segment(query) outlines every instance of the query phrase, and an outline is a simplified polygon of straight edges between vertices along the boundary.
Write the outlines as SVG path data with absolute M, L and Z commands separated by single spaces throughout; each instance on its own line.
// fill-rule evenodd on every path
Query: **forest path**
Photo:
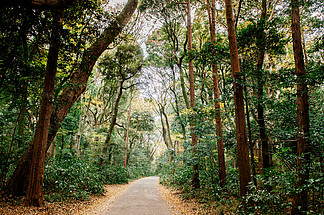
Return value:
M 135 183 L 130 187 L 123 193 L 121 195 L 116 201 L 112 207 L 105 215 L 170 215 L 172 214 L 168 206 L 162 198 L 159 190 L 158 189 L 158 185 L 159 177 L 148 177 L 140 180 Z

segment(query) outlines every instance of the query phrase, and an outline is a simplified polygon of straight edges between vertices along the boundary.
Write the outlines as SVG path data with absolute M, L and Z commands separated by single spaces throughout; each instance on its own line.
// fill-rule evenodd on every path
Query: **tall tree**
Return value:
M 218 159 L 219 167 L 219 171 L 220 185 L 223 187 L 225 183 L 226 174 L 224 148 L 223 141 L 222 123 L 220 107 L 219 97 L 220 99 L 219 81 L 217 68 L 217 64 L 215 63 L 212 68 L 213 74 L 213 84 L 215 113 L 216 127 L 216 132 L 218 137 L 217 141 Z M 215 44 L 216 37 L 215 33 L 216 33 L 215 23 L 216 21 L 215 4 L 215 0 L 212 0 L 211 6 L 210 8 L 210 4 L 207 0 L 207 4 L 210 27 L 211 43 Z
M 103 163 L 103 159 L 105 156 L 107 152 L 110 143 L 112 132 L 113 134 L 113 130 L 117 122 L 117 116 L 119 108 L 119 104 L 122 96 L 123 90 L 123 85 L 125 81 L 124 79 L 120 79 L 118 82 L 118 86 L 116 98 L 115 103 L 113 107 L 111 119 L 107 134 L 102 151 L 102 157 L 100 160 L 100 165 L 104 164 Z
M 264 83 L 263 70 L 262 72 L 263 67 L 265 52 L 266 43 L 265 36 L 265 28 L 267 16 L 267 0 L 262 0 L 262 10 L 258 28 L 257 41 L 258 52 L 256 68 L 257 86 L 256 95 L 257 93 L 257 121 L 259 129 L 259 133 L 261 142 L 262 153 L 263 167 L 264 169 L 268 169 L 271 165 L 271 152 L 268 141 L 268 137 L 266 133 L 266 128 L 264 116 L 264 100 L 263 95 Z M 270 187 L 267 188 L 270 189 Z
M 199 176 L 199 169 L 197 148 L 197 143 L 198 139 L 196 134 L 195 133 L 195 118 L 193 114 L 190 124 L 191 128 L 191 136 L 193 155 L 194 158 L 193 161 L 194 162 L 192 166 L 193 173 L 192 182 L 194 188 L 197 189 L 200 187 Z M 195 105 L 195 89 L 193 63 L 193 59 L 190 59 L 189 64 L 189 72 L 190 92 L 190 106 L 192 110 L 194 109 Z M 188 51 L 189 53 L 192 49 L 192 37 L 191 16 L 191 7 L 190 0 L 188 0 L 187 5 L 187 18 L 188 38 Z
M 306 184 L 306 182 L 309 177 L 309 169 L 308 165 L 310 164 L 309 141 L 310 122 L 309 121 L 309 112 L 308 89 L 306 79 L 306 71 L 305 67 L 301 37 L 300 17 L 299 12 L 300 0 L 291 0 L 291 20 L 292 24 L 291 26 L 293 42 L 293 46 L 295 66 L 296 73 L 297 79 L 297 119 L 298 123 L 297 146 L 297 154 L 298 158 L 297 163 L 298 171 L 297 187 L 300 187 Z M 291 214 L 305 214 L 307 209 L 307 204 L 308 200 L 306 188 L 303 188 L 301 192 L 297 194 L 294 198 L 293 210 L 292 210 Z
M 247 191 L 247 185 L 251 180 L 248 145 L 247 139 L 247 135 L 245 118 L 244 105 L 243 90 L 239 59 L 234 21 L 233 12 L 232 0 L 225 0 L 226 17 L 228 33 L 230 51 L 231 63 L 232 75 L 233 79 L 234 97 L 235 113 L 236 135 L 237 144 L 238 160 L 239 171 L 240 187 L 240 195 L 241 197 L 245 195 Z
M 50 125 L 46 150 L 48 149 L 57 133 L 64 119 L 72 106 L 75 102 L 86 89 L 88 79 L 89 79 L 92 70 L 97 60 L 100 56 L 121 32 L 131 18 L 132 15 L 136 9 L 138 4 L 138 0 L 129 0 L 122 11 L 113 22 L 110 23 L 92 45 L 87 49 L 83 55 L 82 61 L 78 68 L 71 76 L 69 86 L 60 94 L 52 108 Z M 23 195 L 27 188 L 28 180 L 30 173 L 30 165 L 32 158 L 33 144 L 31 143 L 22 156 L 14 173 L 8 182 L 6 187 L 9 192 L 14 195 Z
M 107 54 L 100 64 L 99 64 L 103 71 L 102 72 L 106 75 L 108 80 L 114 79 L 118 79 L 118 86 L 115 103 L 113 107 L 110 123 L 106 139 L 103 147 L 102 154 L 103 158 L 106 154 L 110 143 L 111 136 L 117 120 L 117 115 L 119 110 L 119 106 L 122 95 L 124 89 L 124 85 L 127 81 L 131 79 L 140 71 L 142 64 L 143 57 L 140 46 L 128 45 L 122 45 L 117 47 L 117 51 L 112 55 Z M 101 165 L 103 160 L 101 159 Z
M 44 169 L 46 149 L 48 135 L 48 131 L 50 123 L 50 119 L 52 106 L 55 81 L 56 74 L 57 70 L 57 65 L 59 49 L 60 34 L 60 30 L 62 22 L 61 15 L 58 15 L 62 12 L 54 12 L 54 26 L 52 31 L 50 48 L 49 49 L 48 57 L 45 75 L 44 85 L 39 116 L 39 119 L 37 123 L 34 140 L 33 141 L 33 153 L 30 167 L 31 171 L 29 175 L 28 186 L 26 200 L 28 205 L 37 206 L 44 206 L 43 197 L 43 187 Z

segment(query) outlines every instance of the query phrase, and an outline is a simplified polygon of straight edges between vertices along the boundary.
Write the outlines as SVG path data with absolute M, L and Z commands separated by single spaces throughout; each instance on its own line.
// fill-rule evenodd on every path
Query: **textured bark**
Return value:
M 234 94 L 235 117 L 236 131 L 237 146 L 238 158 L 239 174 L 240 184 L 240 195 L 241 197 L 245 195 L 247 191 L 247 186 L 251 179 L 250 170 L 249 155 L 247 137 L 245 117 L 244 108 L 243 87 L 241 83 L 242 80 L 241 75 L 237 45 L 237 42 L 233 17 L 232 0 L 225 0 L 226 13 L 226 17 L 228 28 L 228 33 L 230 52 L 231 62 L 232 76 L 234 80 L 233 84 Z
M 46 69 L 45 75 L 44 86 L 42 95 L 40 111 L 35 133 L 31 164 L 26 199 L 26 204 L 39 207 L 44 205 L 43 192 L 43 184 L 44 170 L 46 150 L 48 134 L 53 98 L 54 89 L 55 83 L 55 77 L 56 77 L 60 35 L 59 24 L 59 20 L 62 20 L 58 17 L 55 17 L 55 22 L 57 22 L 52 32 L 51 43 L 49 50 Z
M 219 170 L 220 185 L 222 188 L 225 184 L 226 173 L 225 164 L 225 159 L 223 142 L 222 123 L 221 115 L 219 97 L 220 99 L 219 81 L 217 68 L 217 64 L 214 64 L 212 68 L 213 74 L 213 85 L 214 99 L 216 127 L 216 132 L 218 137 L 217 142 L 217 143 Z M 215 7 L 215 0 L 212 0 L 211 9 L 208 1 L 208 11 L 210 27 L 211 42 L 214 43 L 216 38 L 215 33 L 215 22 L 216 18 Z
M 171 137 L 170 126 L 167 115 L 163 106 L 161 106 L 162 108 L 162 113 L 165 119 L 166 131 L 168 144 L 172 149 L 173 150 L 174 148 Z
M 127 153 L 128 147 L 129 131 L 130 118 L 131 114 L 131 107 L 133 96 L 133 88 L 131 88 L 130 99 L 128 111 L 127 122 L 126 136 L 125 145 L 125 150 L 124 163 L 124 167 L 128 166 L 127 165 Z
M 115 39 L 130 19 L 137 7 L 138 0 L 129 0 L 123 10 L 118 16 L 114 22 L 110 23 L 94 44 L 91 45 L 84 54 L 81 64 L 77 70 L 72 76 L 70 80 L 70 85 L 62 93 L 55 102 L 52 110 L 50 127 L 48 137 L 47 148 L 49 147 L 61 125 L 61 124 L 72 106 L 75 102 L 86 89 L 88 79 L 95 63 L 99 57 Z M 7 190 L 14 195 L 23 195 L 27 188 L 30 169 L 30 164 L 32 157 L 33 142 L 31 142 L 29 146 L 21 158 L 13 175 L 7 185 Z
M 308 91 L 306 81 L 306 73 L 304 60 L 301 39 L 300 17 L 299 14 L 299 0 L 292 0 L 292 9 L 291 13 L 292 27 L 293 49 L 294 53 L 295 67 L 297 78 L 297 118 L 298 124 L 297 147 L 297 153 L 298 157 L 297 164 L 297 171 L 298 175 L 297 182 L 297 187 L 299 187 L 306 184 L 306 182 L 309 177 L 309 171 L 308 166 L 310 162 L 309 143 L 309 131 L 310 127 L 309 116 L 309 112 Z M 307 203 L 308 199 L 307 194 L 307 190 L 303 189 L 300 194 L 297 194 L 294 198 L 293 210 L 291 214 L 304 214 L 307 209 Z
M 168 150 L 170 149 L 169 140 L 168 142 L 167 136 L 167 132 L 165 126 L 165 121 L 164 123 L 162 109 L 160 104 L 158 104 L 159 108 L 160 120 L 161 120 L 162 132 L 162 136 L 165 144 Z
M 193 175 L 192 180 L 192 184 L 195 189 L 197 189 L 200 187 L 199 174 L 199 166 L 198 162 L 197 145 L 198 139 L 196 134 L 195 133 L 195 126 L 196 122 L 194 116 L 191 120 L 190 124 L 191 128 L 191 136 L 192 144 L 193 156 L 194 164 L 192 165 Z M 190 108 L 193 110 L 195 106 L 195 89 L 194 76 L 193 65 L 193 61 L 192 58 L 189 62 L 189 72 L 190 92 Z M 188 0 L 187 5 L 187 12 L 188 42 L 188 51 L 189 53 L 192 49 L 192 38 L 191 17 L 191 7 L 190 0 Z

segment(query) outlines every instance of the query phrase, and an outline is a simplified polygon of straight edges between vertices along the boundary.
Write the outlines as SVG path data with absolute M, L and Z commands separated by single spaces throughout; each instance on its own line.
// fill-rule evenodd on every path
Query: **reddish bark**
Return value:
M 242 80 L 241 75 L 237 45 L 233 14 L 232 1 L 230 0 L 225 0 L 226 13 L 226 17 L 228 28 L 228 33 L 230 52 L 231 62 L 232 76 L 234 80 L 233 84 L 234 92 L 235 117 L 236 131 L 237 146 L 238 156 L 239 176 L 240 182 L 240 195 L 241 197 L 245 195 L 247 191 L 247 185 L 251 180 L 250 167 L 248 146 L 246 126 L 244 108 L 243 87 L 241 83 Z
M 86 88 L 88 79 L 95 63 L 99 57 L 115 39 L 130 19 L 137 7 L 138 0 L 129 0 L 123 10 L 118 16 L 114 22 L 110 23 L 94 44 L 92 44 L 84 54 L 81 64 L 76 72 L 72 76 L 70 80 L 70 85 L 62 93 L 55 102 L 52 109 L 51 119 L 46 150 L 48 149 L 51 144 L 64 119 L 72 106 L 85 90 Z M 10 180 L 9 180 L 6 188 L 12 195 L 23 195 L 27 188 L 28 181 L 32 156 L 33 142 L 32 142 L 22 156 L 14 173 Z
M 299 14 L 299 0 L 292 0 L 292 9 L 291 13 L 292 27 L 293 49 L 294 53 L 295 67 L 297 78 L 297 118 L 298 124 L 297 147 L 297 154 L 298 158 L 297 163 L 297 171 L 298 175 L 297 182 L 297 187 L 299 187 L 306 184 L 306 182 L 309 177 L 309 170 L 307 166 L 310 162 L 309 145 L 309 128 L 310 130 L 309 113 L 308 90 L 306 82 L 306 72 L 303 54 L 301 39 L 300 17 Z M 300 194 L 297 194 L 294 198 L 294 202 L 293 209 L 291 214 L 304 214 L 307 209 L 307 203 L 308 199 L 307 194 L 307 190 L 303 189 Z
M 43 197 L 43 186 L 44 168 L 49 125 L 50 125 L 50 120 L 53 98 L 54 89 L 55 83 L 55 77 L 56 77 L 60 35 L 59 30 L 60 25 L 56 24 L 53 30 L 50 47 L 48 55 L 47 64 L 45 75 L 44 85 L 39 116 L 39 119 L 37 123 L 35 135 L 34 140 L 33 151 L 30 170 L 26 200 L 26 205 L 39 206 L 44 206 Z M 55 22 L 58 22 L 60 18 L 57 16 Z
M 218 77 L 217 64 L 214 64 L 212 68 L 213 74 L 213 85 L 215 108 L 216 131 L 218 137 L 217 142 L 217 143 L 219 170 L 220 186 L 223 187 L 225 183 L 226 174 L 225 163 L 225 159 L 223 141 L 222 124 L 220 106 L 219 97 L 220 99 L 219 81 Z M 207 2 L 210 27 L 211 42 L 214 44 L 216 39 L 215 30 L 216 15 L 215 11 L 215 0 L 212 0 L 211 9 L 208 1 Z

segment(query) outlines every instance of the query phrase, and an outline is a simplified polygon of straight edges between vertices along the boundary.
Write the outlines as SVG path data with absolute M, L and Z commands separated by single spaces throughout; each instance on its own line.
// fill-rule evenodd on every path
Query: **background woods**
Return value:
M 275 0 L 245 1 L 198 1 L 128 0 L 119 5 L 97 0 L 52 2 L 17 1 L 16 5 L 1 3 L 0 38 L 0 161 L 2 194 L 9 196 L 25 196 L 26 204 L 40 206 L 46 201 L 60 201 L 68 199 L 87 199 L 91 194 L 102 193 L 104 184 L 125 183 L 129 180 L 151 175 L 160 175 L 160 183 L 177 188 L 185 198 L 195 198 L 215 208 L 217 213 L 260 214 L 323 214 L 323 162 L 324 124 L 323 97 L 324 63 L 323 41 L 324 5 L 321 1 Z

